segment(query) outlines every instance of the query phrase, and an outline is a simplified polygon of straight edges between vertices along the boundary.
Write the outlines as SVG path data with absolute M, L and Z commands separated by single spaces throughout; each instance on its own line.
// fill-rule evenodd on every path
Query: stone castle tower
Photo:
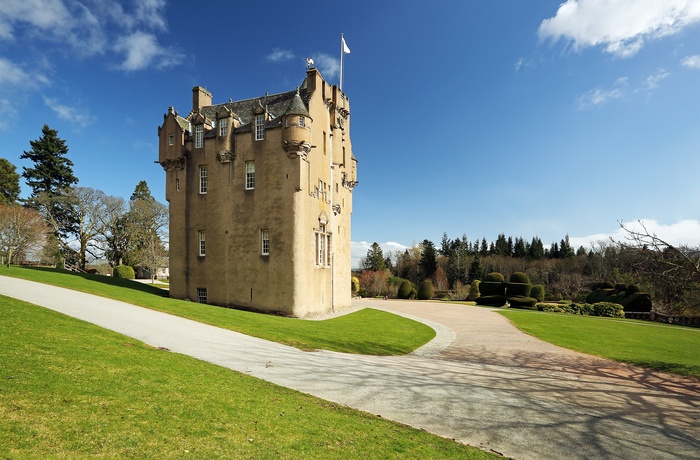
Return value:
M 357 183 L 356 163 L 350 139 L 350 110 L 348 97 L 336 86 L 326 83 L 316 68 L 309 68 L 301 86 L 294 91 L 213 105 L 211 93 L 199 86 L 193 88 L 193 108 L 185 118 L 170 107 L 159 130 L 159 162 L 166 173 L 166 196 L 170 209 L 170 295 L 174 298 L 186 298 L 204 303 L 274 312 L 300 317 L 348 308 L 351 303 L 351 234 L 352 190 Z

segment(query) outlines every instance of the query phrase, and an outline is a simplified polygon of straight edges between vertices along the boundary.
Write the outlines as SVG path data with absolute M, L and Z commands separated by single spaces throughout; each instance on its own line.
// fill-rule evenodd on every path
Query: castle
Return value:
M 192 111 L 184 118 L 170 106 L 159 129 L 159 162 L 166 173 L 166 198 L 169 203 L 170 296 L 205 303 L 273 312 L 299 317 L 321 314 L 350 307 L 351 301 L 351 235 L 352 190 L 357 183 L 356 166 L 350 139 L 350 109 L 348 97 L 335 85 L 327 83 L 316 68 L 310 67 L 300 87 L 293 91 L 212 105 L 212 93 L 199 86 L 193 88 Z

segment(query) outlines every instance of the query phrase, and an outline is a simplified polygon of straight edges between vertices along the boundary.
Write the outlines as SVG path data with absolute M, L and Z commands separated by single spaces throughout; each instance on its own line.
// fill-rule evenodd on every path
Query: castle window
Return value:
M 207 166 L 205 165 L 200 165 L 199 168 L 199 174 L 200 182 L 199 193 L 202 194 L 206 194 L 208 189 L 208 183 Z
M 245 164 L 246 173 L 245 182 L 245 190 L 251 190 L 255 188 L 255 161 L 246 161 Z
M 221 119 L 219 123 L 219 136 L 223 137 L 228 135 L 228 119 Z
M 299 119 L 298 126 L 301 127 L 305 127 L 305 118 L 302 116 L 300 116 Z
M 169 134 L 168 139 L 168 145 L 170 146 L 174 145 L 174 134 Z
M 197 288 L 197 299 L 198 303 L 207 303 L 207 289 L 205 288 Z
M 180 179 L 178 178 L 176 178 L 176 191 L 180 191 Z
M 195 126 L 195 148 L 202 148 L 203 146 L 203 124 L 199 124 Z
M 261 254 L 264 255 L 269 255 L 270 251 L 270 247 L 269 230 L 265 229 L 264 229 L 262 230 L 261 231 Z
M 265 129 L 264 122 L 265 124 L 265 119 L 264 115 L 256 115 L 255 120 L 255 139 L 256 141 L 260 140 L 264 140 L 264 133 Z
M 198 238 L 199 246 L 198 255 L 202 257 L 206 255 L 206 242 L 205 231 L 198 231 Z
M 326 266 L 330 265 L 330 235 L 327 233 L 325 224 L 320 224 L 318 230 L 315 234 L 315 262 L 317 266 Z

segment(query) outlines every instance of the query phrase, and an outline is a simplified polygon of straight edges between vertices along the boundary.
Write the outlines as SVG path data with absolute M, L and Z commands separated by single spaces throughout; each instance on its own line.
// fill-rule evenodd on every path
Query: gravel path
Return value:
M 0 294 L 11 296 L 73 316 L 159 347 L 163 347 L 266 380 L 417 427 L 517 459 L 616 459 L 696 459 L 700 450 L 700 387 L 698 383 L 619 365 L 547 345 L 517 331 L 503 317 L 485 309 L 427 302 L 358 301 L 356 307 L 372 306 L 423 319 L 439 326 L 439 341 L 405 357 L 358 356 L 324 351 L 308 352 L 104 298 L 11 278 L 0 277 Z

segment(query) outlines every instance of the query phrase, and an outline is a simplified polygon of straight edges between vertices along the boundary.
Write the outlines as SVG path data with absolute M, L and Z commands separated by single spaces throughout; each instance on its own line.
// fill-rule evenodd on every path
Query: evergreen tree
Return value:
M 365 270 L 376 271 L 381 271 L 386 270 L 386 264 L 382 249 L 375 241 L 368 250 L 365 258 L 362 265 Z
M 486 237 L 482 238 L 481 243 L 479 250 L 479 255 L 483 256 L 484 257 L 488 255 L 489 253 L 489 249 L 488 244 L 485 238 Z
M 56 131 L 45 125 L 42 129 L 42 137 L 34 141 L 30 141 L 31 150 L 22 152 L 21 159 L 29 159 L 34 163 L 34 167 L 23 167 L 22 177 L 24 177 L 28 186 L 33 190 L 27 202 L 30 207 L 38 209 L 53 226 L 55 235 L 59 240 L 64 239 L 71 233 L 75 233 L 77 224 L 77 216 L 72 214 L 72 204 L 66 193 L 72 185 L 77 184 L 78 180 L 74 175 L 72 170 L 73 162 L 64 156 L 69 152 L 65 141 L 59 138 Z M 70 248 L 64 243 L 63 248 L 70 253 Z
M 508 243 L 504 234 L 499 234 L 495 243 L 494 247 L 493 254 L 501 256 L 510 256 L 510 252 L 509 250 Z M 511 243 L 512 246 L 512 240 Z
M 20 176 L 16 171 L 16 167 L 6 159 L 0 157 L 0 204 L 14 204 L 19 200 L 20 188 Z
M 437 269 L 437 265 L 436 250 L 434 245 L 431 241 L 426 239 L 421 244 L 421 259 L 420 261 L 421 275 L 423 279 L 428 279 L 434 274 Z
M 469 273 L 468 278 L 470 282 L 474 282 L 476 280 L 480 280 L 483 276 L 479 255 L 476 255 L 469 269 Z
M 130 201 L 143 200 L 155 200 L 151 193 L 146 181 L 142 180 L 136 185 L 135 189 L 130 198 Z
M 68 187 L 78 183 L 78 179 L 73 175 L 73 162 L 64 156 L 69 152 L 65 141 L 59 138 L 56 130 L 51 130 L 47 124 L 42 129 L 42 137 L 34 141 L 30 141 L 31 150 L 22 152 L 21 159 L 29 159 L 34 163 L 34 167 L 23 167 L 22 177 L 24 177 L 28 186 L 32 189 L 32 199 L 42 193 L 46 193 L 51 196 L 61 195 Z
M 540 238 L 535 236 L 532 239 L 529 250 L 528 255 L 531 260 L 540 260 L 545 258 L 545 250 L 542 242 Z
M 525 242 L 522 237 L 516 237 L 515 242 L 513 250 L 513 257 L 516 258 L 525 258 L 528 254 Z
M 568 234 L 562 239 L 559 246 L 560 258 L 569 258 L 575 255 L 574 251 L 570 243 Z

